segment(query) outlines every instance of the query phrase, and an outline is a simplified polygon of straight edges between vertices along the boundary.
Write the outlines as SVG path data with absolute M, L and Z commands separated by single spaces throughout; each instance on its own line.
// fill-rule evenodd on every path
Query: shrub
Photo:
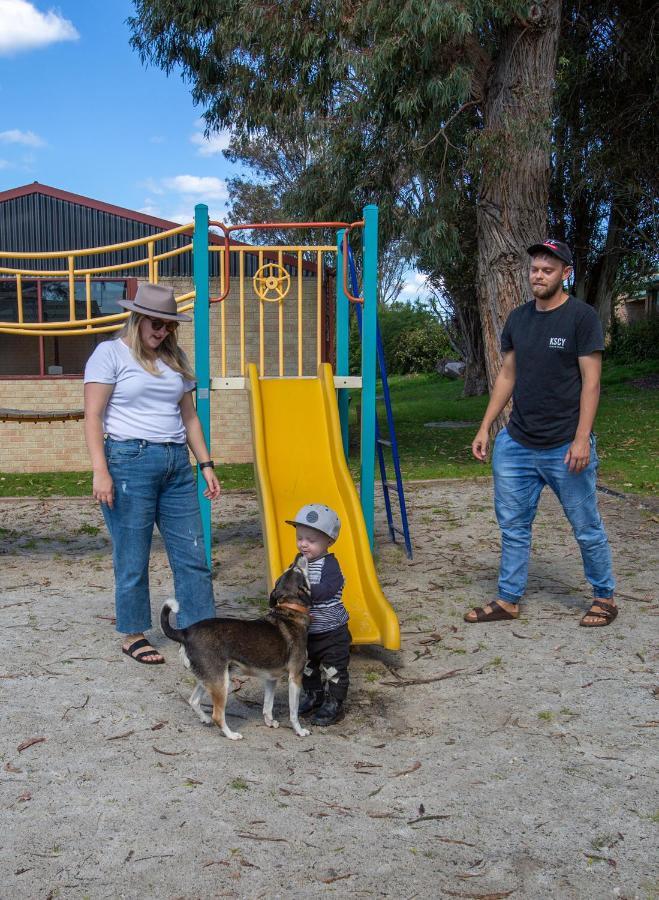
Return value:
M 659 358 L 659 316 L 649 319 L 629 324 L 622 324 L 614 320 L 611 329 L 611 339 L 607 357 L 619 363 L 631 363 Z
M 402 374 L 428 372 L 434 371 L 435 365 L 440 358 L 458 359 L 458 355 L 451 346 L 444 327 L 430 311 L 418 304 L 396 302 L 388 307 L 378 308 L 378 318 L 388 372 L 392 374 Z M 350 347 L 350 371 L 358 374 L 361 360 L 358 329 L 354 315 L 351 320 Z

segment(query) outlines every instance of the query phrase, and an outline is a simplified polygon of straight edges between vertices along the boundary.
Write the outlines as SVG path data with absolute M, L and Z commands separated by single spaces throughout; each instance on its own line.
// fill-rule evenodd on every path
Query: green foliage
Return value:
M 403 475 L 407 480 L 451 477 L 468 478 L 491 475 L 491 468 L 472 459 L 470 446 L 487 403 L 487 397 L 461 397 L 461 382 L 447 380 L 435 374 L 392 376 L 390 387 Z M 602 380 L 602 394 L 595 427 L 598 437 L 598 453 L 601 459 L 600 480 L 606 485 L 627 493 L 654 494 L 659 481 L 659 389 L 648 387 L 649 377 L 659 371 L 657 362 L 649 361 L 626 365 L 605 361 Z M 43 473 L 31 475 L 0 473 L 0 496 L 11 497 L 38 496 L 91 496 L 91 473 Z M 224 488 L 254 488 L 253 471 L 251 464 L 217 466 L 217 473 Z M 359 477 L 357 410 L 359 403 L 359 391 L 352 394 L 350 418 L 352 443 L 350 464 L 355 478 Z M 455 422 L 459 427 L 447 428 L 428 427 L 428 423 Z M 378 404 L 383 435 L 386 428 L 382 404 Z M 13 538 L 13 533 L 0 531 L 0 538 Z
M 396 302 L 378 310 L 378 317 L 388 374 L 405 374 L 433 372 L 437 361 L 442 358 L 457 359 L 458 355 L 451 345 L 445 327 L 430 310 L 419 303 Z M 353 374 L 358 374 L 360 370 L 360 353 L 359 336 L 355 316 L 351 322 L 350 345 L 350 369 Z
M 612 322 L 611 335 L 611 343 L 607 356 L 616 362 L 629 364 L 645 360 L 654 360 L 659 359 L 659 316 L 650 319 L 629 324 L 620 324 L 614 318 Z

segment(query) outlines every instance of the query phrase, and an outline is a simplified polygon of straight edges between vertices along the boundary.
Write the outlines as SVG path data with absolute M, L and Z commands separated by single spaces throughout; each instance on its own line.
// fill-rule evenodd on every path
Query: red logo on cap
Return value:
M 554 241 L 548 240 L 544 242 L 545 246 L 549 246 L 555 248 L 557 247 L 557 243 Z

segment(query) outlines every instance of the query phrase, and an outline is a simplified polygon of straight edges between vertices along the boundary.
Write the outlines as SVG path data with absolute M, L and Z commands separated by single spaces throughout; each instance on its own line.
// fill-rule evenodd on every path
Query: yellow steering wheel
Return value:
M 283 266 L 275 263 L 267 263 L 259 268 L 253 277 L 253 281 L 254 289 L 257 295 L 262 301 L 273 302 L 280 302 L 285 298 L 289 291 L 290 287 L 290 275 Z

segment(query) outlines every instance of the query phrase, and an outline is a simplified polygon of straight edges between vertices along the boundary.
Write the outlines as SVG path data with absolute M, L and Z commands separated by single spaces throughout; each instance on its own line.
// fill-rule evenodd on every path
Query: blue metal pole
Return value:
M 364 208 L 363 254 L 363 298 L 362 337 L 362 382 L 360 494 L 363 513 L 371 548 L 374 543 L 374 488 L 376 437 L 375 431 L 376 413 L 376 359 L 377 313 L 378 241 L 378 208 L 374 205 L 369 205 Z
M 208 206 L 199 203 L 195 208 L 193 243 L 193 264 L 195 293 L 194 316 L 195 358 L 195 371 L 197 382 L 196 407 L 206 442 L 210 451 L 211 441 L 210 412 L 210 327 L 209 293 Z M 197 467 L 197 482 L 206 557 L 209 567 L 211 566 L 211 516 L 210 501 L 203 496 L 205 481 Z
M 343 247 L 344 229 L 337 232 L 337 261 L 336 284 L 336 375 L 349 375 L 349 300 L 344 292 L 343 283 Z M 347 389 L 338 389 L 338 406 L 344 452 L 347 461 L 349 457 L 349 429 L 348 425 L 349 409 L 349 394 Z

